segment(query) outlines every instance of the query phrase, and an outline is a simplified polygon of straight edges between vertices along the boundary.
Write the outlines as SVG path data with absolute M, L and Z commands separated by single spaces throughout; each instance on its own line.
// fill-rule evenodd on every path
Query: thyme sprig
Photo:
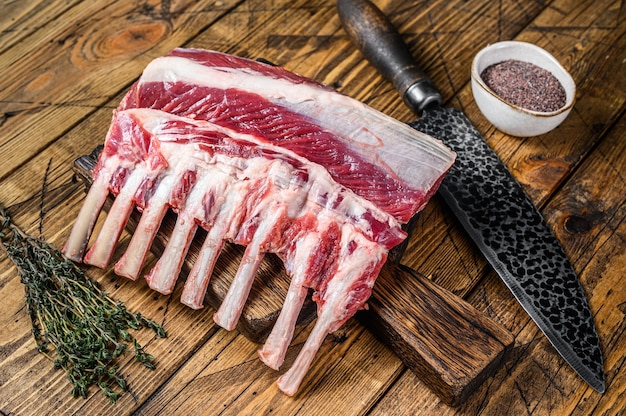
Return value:
M 167 336 L 162 326 L 138 313 L 130 313 L 123 304 L 110 298 L 97 284 L 86 277 L 82 270 L 43 240 L 27 235 L 13 223 L 6 209 L 0 204 L 0 239 L 8 256 L 16 265 L 20 279 L 25 288 L 26 302 L 38 351 L 54 361 L 54 368 L 63 368 L 73 386 L 72 395 L 86 397 L 90 386 L 96 385 L 113 404 L 121 392 L 129 389 L 116 364 L 116 359 L 126 352 L 128 345 L 132 343 L 136 361 L 151 369 L 155 368 L 154 357 L 146 352 L 129 331 L 146 327 L 151 329 L 160 337 Z M 53 347 L 55 359 L 50 353 Z

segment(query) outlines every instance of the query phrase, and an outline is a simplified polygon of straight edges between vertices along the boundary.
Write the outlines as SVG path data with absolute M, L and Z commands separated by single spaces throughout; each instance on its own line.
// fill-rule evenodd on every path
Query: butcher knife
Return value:
M 604 392 L 605 385 L 602 353 L 588 301 L 577 276 L 563 249 L 537 208 L 489 145 L 461 111 L 442 106 L 442 97 L 432 82 L 419 68 L 401 37 L 387 17 L 369 0 L 338 0 L 337 9 L 344 28 L 367 59 L 396 87 L 406 104 L 421 117 L 410 124 L 414 128 L 441 140 L 458 154 L 456 162 L 440 186 L 440 194 L 491 265 L 558 352 L 589 385 L 599 392 Z

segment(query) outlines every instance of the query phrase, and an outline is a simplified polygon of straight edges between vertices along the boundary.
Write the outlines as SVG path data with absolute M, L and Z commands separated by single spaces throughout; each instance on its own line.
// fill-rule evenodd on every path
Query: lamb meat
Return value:
M 117 242 L 133 208 L 141 212 L 141 218 L 124 254 L 115 265 L 115 272 L 136 280 L 165 213 L 170 209 L 177 214 L 176 223 L 162 255 L 146 276 L 149 287 L 161 293 L 171 294 L 198 226 L 208 232 L 184 286 L 181 302 L 193 308 L 201 308 L 212 270 L 226 241 L 247 247 L 233 281 L 213 320 L 229 331 L 237 324 L 260 263 L 266 253 L 275 253 L 283 262 L 291 281 L 282 311 L 258 356 L 271 368 L 280 368 L 293 335 L 296 319 L 310 288 L 319 318 L 292 367 L 279 378 L 278 385 L 287 395 L 295 394 L 325 336 L 334 331 L 366 304 L 377 276 L 390 250 L 407 236 L 400 226 L 427 203 L 452 163 L 455 155 L 439 142 L 360 103 L 319 84 L 276 67 L 215 52 L 177 49 L 169 56 L 154 60 L 131 89 L 115 112 L 94 173 L 93 183 L 63 251 L 68 258 L 103 268 L 111 261 Z M 87 246 L 104 202 L 111 193 L 116 197 L 92 246 Z
M 152 108 L 189 118 L 206 120 L 242 133 L 251 134 L 289 150 L 325 167 L 336 181 L 393 215 L 400 221 L 406 222 L 425 205 L 443 177 L 442 172 L 450 166 L 453 160 L 451 152 L 439 142 L 359 102 L 322 85 L 281 68 L 217 52 L 192 49 L 176 49 L 168 56 L 155 59 L 147 67 L 121 103 L 120 108 Z

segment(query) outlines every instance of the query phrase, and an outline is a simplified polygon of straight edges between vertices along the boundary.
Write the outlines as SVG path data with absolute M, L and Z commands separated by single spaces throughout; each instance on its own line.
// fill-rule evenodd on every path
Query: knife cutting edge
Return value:
M 474 242 L 513 294 L 558 352 L 589 385 L 599 392 L 604 392 L 605 386 L 602 352 L 588 301 L 577 276 L 562 247 L 536 207 L 503 163 L 468 119 L 460 110 L 442 107 L 442 97 L 430 79 L 420 70 L 399 34 L 385 15 L 368 0 L 338 0 L 337 9 L 344 28 L 364 55 L 397 89 L 407 105 L 422 118 L 408 124 L 416 129 L 439 139 L 457 153 L 456 162 L 442 183 L 439 192 Z

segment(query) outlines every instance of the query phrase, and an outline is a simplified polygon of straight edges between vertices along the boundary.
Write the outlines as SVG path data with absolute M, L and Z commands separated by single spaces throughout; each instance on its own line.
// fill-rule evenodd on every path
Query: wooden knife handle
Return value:
M 407 267 L 400 265 L 395 266 L 388 262 L 381 271 L 368 304 L 370 309 L 358 313 L 359 320 L 387 344 L 420 379 L 448 405 L 455 406 L 460 404 L 486 379 L 491 376 L 504 360 L 513 347 L 514 337 L 510 332 L 459 297 L 437 285 L 420 274 Z
M 388 18 L 374 4 L 367 0 L 337 0 L 337 9 L 344 29 L 353 40 L 358 48 L 372 65 L 386 78 L 391 82 L 398 91 L 407 105 L 419 115 L 428 106 L 441 104 L 443 100 L 441 95 L 432 82 L 418 66 L 402 38 Z

